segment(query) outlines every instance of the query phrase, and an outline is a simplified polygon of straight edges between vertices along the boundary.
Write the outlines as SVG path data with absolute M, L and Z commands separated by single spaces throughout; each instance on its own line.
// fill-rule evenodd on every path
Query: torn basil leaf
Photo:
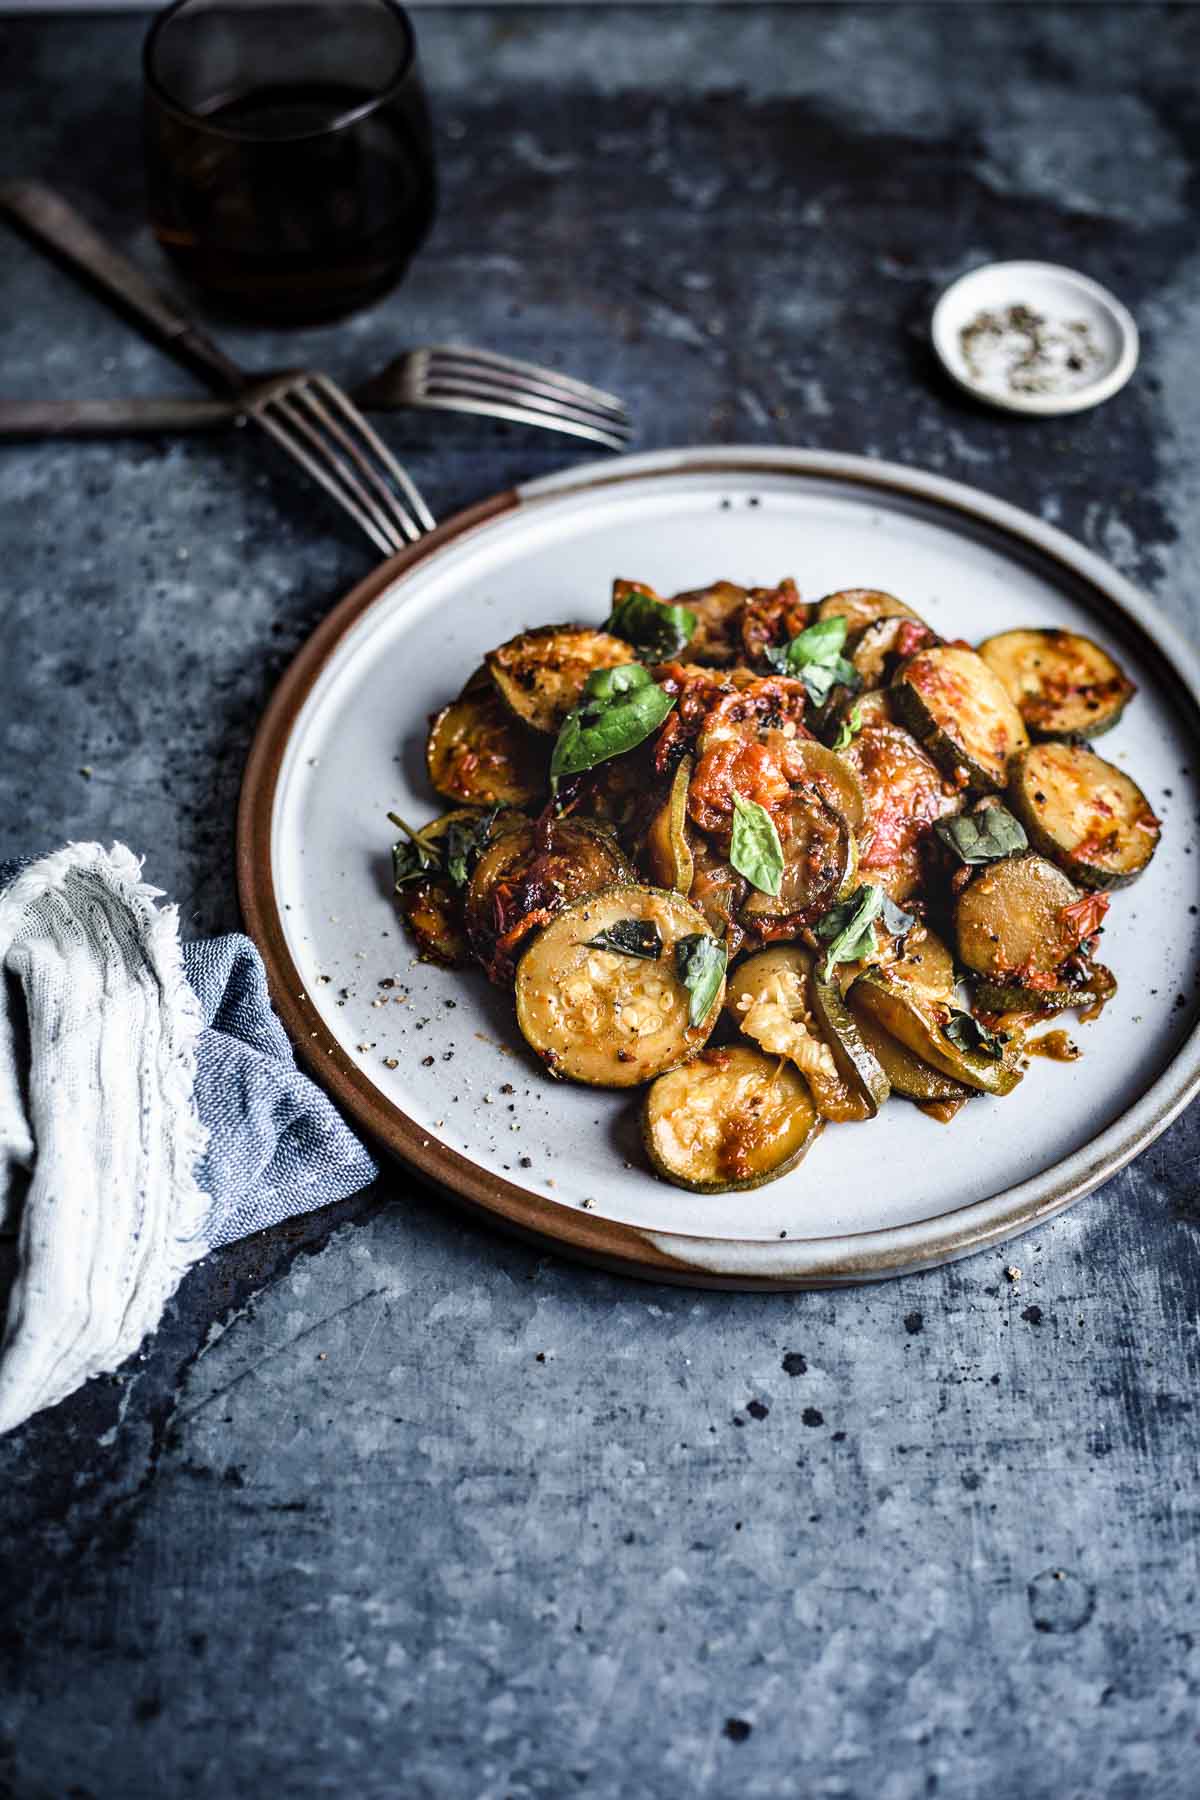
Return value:
M 665 661 L 677 656 L 685 647 L 695 633 L 698 621 L 696 614 L 682 605 L 660 602 L 647 593 L 634 589 L 615 607 L 603 629 L 632 644 L 649 661 Z
M 982 1055 L 993 1061 L 1003 1061 L 1004 1041 L 1001 1037 L 986 1030 L 971 1013 L 955 1008 L 949 1008 L 950 1018 L 941 1026 L 942 1034 L 961 1050 Z
M 934 821 L 934 829 L 941 842 L 965 865 L 977 865 L 1004 858 L 1023 851 L 1028 847 L 1027 835 L 1019 821 L 1004 805 L 996 804 L 954 817 Z
M 627 918 L 616 921 L 587 942 L 586 946 L 634 957 L 655 961 L 660 955 L 663 947 L 660 933 L 655 922 Z
M 889 933 L 896 937 L 901 937 L 916 924 L 916 915 L 907 912 L 892 900 L 889 896 L 884 892 L 881 911 L 883 924 Z
M 689 1026 L 695 1028 L 707 1018 L 724 979 L 728 959 L 726 950 L 717 939 L 709 935 L 696 933 L 677 940 L 675 947 L 676 971 L 689 995 Z
M 558 734 L 550 764 L 551 787 L 555 792 L 561 777 L 582 772 L 636 747 L 660 727 L 675 705 L 675 698 L 655 683 L 641 665 L 634 663 L 596 671 L 586 680 L 582 702 L 568 714 Z
M 440 872 L 442 867 L 441 848 L 437 843 L 410 827 L 398 814 L 389 812 L 387 816 L 390 822 L 399 827 L 407 836 L 392 845 L 394 889 L 398 891 L 401 886 Z
M 454 886 L 465 888 L 475 863 L 489 842 L 497 818 L 502 808 L 497 804 L 475 819 L 453 820 L 447 829 L 443 842 L 446 874 Z
M 848 748 L 853 739 L 863 727 L 863 717 L 861 703 L 855 703 L 850 713 L 843 720 L 832 747 L 836 751 L 843 751 Z
M 847 623 L 844 617 L 834 616 L 808 627 L 785 646 L 765 652 L 767 662 L 780 673 L 801 680 L 811 701 L 816 705 L 822 705 L 835 685 L 844 685 L 855 691 L 861 686 L 861 678 L 851 663 L 841 654 L 845 643 Z
M 776 827 L 768 812 L 759 803 L 744 798 L 735 792 L 733 796 L 734 808 L 729 859 L 732 867 L 762 893 L 774 897 L 780 893 L 784 863 L 784 855 Z
M 879 887 L 865 885 L 848 899 L 831 908 L 814 927 L 816 936 L 829 945 L 822 968 L 822 980 L 831 981 L 833 968 L 839 963 L 857 961 L 876 952 L 878 946 L 874 923 L 882 911 L 885 896 Z

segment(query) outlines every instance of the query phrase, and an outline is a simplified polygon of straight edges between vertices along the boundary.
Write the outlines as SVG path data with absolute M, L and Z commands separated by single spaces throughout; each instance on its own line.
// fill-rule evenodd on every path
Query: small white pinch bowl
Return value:
M 940 296 L 931 318 L 931 336 L 936 355 L 954 381 L 977 399 L 1003 410 L 1043 416 L 1060 415 L 1086 410 L 1113 396 L 1130 379 L 1139 359 L 1139 338 L 1136 324 L 1128 309 L 1101 285 L 1068 267 L 1036 261 L 1010 261 L 982 265 L 958 278 Z M 1082 320 L 1100 354 L 1093 370 L 1076 386 L 1056 392 L 1022 392 L 985 383 L 969 368 L 960 335 L 981 313 L 1002 313 L 1015 305 L 1026 305 L 1055 323 Z

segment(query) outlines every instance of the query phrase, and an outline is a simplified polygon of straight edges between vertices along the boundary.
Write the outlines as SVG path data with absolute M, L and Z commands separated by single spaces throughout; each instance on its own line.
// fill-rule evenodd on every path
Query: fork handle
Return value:
M 88 223 L 54 191 L 35 181 L 12 181 L 0 185 L 0 208 L 36 241 L 90 281 L 174 355 L 223 394 L 236 395 L 248 385 L 248 378 L 204 333 L 146 279 L 142 272 L 96 233 Z

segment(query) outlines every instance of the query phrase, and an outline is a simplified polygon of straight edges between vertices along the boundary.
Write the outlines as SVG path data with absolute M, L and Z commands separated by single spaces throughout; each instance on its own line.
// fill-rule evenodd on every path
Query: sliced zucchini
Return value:
M 834 616 L 846 617 L 847 625 L 847 637 L 852 638 L 876 620 L 895 617 L 919 620 L 919 615 L 903 601 L 885 591 L 865 589 L 850 589 L 836 592 L 824 598 L 817 607 L 817 619 L 823 619 Z
M 872 835 L 860 861 L 863 878 L 883 888 L 894 901 L 902 902 L 919 888 L 922 876 L 922 849 L 935 820 L 961 810 L 962 797 L 907 730 L 896 724 L 868 723 L 855 736 L 840 756 L 857 773 L 865 794 Z
M 851 991 L 857 1019 L 865 1009 L 881 1027 L 919 1059 L 962 1085 L 997 1096 L 1008 1094 L 1021 1080 L 1021 1071 L 1012 1057 L 995 1060 L 978 1050 L 963 1048 L 946 1035 L 945 1026 L 951 1022 L 952 1009 L 948 1003 L 923 997 L 906 982 L 893 978 L 888 970 L 873 970 L 861 975 Z
M 935 761 L 959 784 L 983 792 L 1003 789 L 1011 757 L 1028 747 L 1029 740 L 1022 717 L 997 676 L 975 651 L 959 644 L 942 644 L 918 652 L 902 666 L 891 691 L 898 716 L 925 746 Z
M 1103 1007 L 1116 991 L 1115 979 L 1109 969 L 1084 957 L 1074 958 L 1063 972 L 1058 985 L 1037 989 L 1014 983 L 999 983 L 983 979 L 975 983 L 974 1004 L 979 1011 L 994 1015 L 1029 1012 L 1052 1013 L 1070 1009 Z
M 702 912 L 711 931 L 724 941 L 731 957 L 737 951 L 745 935 L 737 919 L 748 890 L 748 883 L 708 839 L 700 837 L 693 846 L 694 870 L 693 881 L 687 897 L 692 905 Z
M 585 681 L 593 672 L 637 660 L 632 646 L 609 633 L 589 627 L 566 624 L 545 626 L 525 632 L 488 653 L 486 663 L 501 698 L 514 717 L 534 731 L 551 735 L 557 733 L 567 713 L 578 704 Z
M 803 1078 L 785 1062 L 745 1045 L 703 1051 L 696 1059 L 653 1082 L 643 1107 L 644 1142 L 652 1165 L 666 1180 L 692 1191 L 711 1193 L 750 1189 L 782 1176 L 801 1161 L 823 1126 Z
M 1040 855 L 1030 852 L 983 866 L 958 896 L 955 908 L 955 929 L 959 959 L 969 969 L 994 981 L 1012 977 L 1028 986 L 1054 985 L 1052 979 L 1067 959 L 1078 950 L 1082 933 L 1078 905 L 1080 893 L 1061 870 Z
M 674 595 L 671 603 L 685 606 L 696 615 L 698 624 L 686 650 L 688 661 L 701 665 L 726 666 L 739 660 L 741 651 L 740 628 L 741 609 L 748 593 L 746 588 L 726 580 L 720 580 L 707 587 Z
M 808 1080 L 817 1109 L 825 1119 L 853 1123 L 875 1116 L 888 1094 L 887 1079 L 862 1040 L 836 989 L 815 977 L 812 955 L 799 944 L 786 944 L 756 952 L 738 965 L 729 980 L 725 1007 L 743 1032 L 769 1054 L 787 1056 Z
M 1009 800 L 1033 845 L 1060 865 L 1081 887 L 1106 890 L 1129 884 L 1146 868 L 1156 850 L 1162 828 L 1143 792 L 1128 775 L 1086 747 L 1077 744 L 1049 743 L 1036 745 L 1016 760 L 1011 773 Z
M 654 884 L 687 896 L 693 884 L 695 864 L 687 833 L 687 799 L 693 759 L 685 756 L 676 768 L 667 797 L 656 813 L 647 833 L 644 857 L 650 879 Z
M 528 736 L 505 709 L 486 674 L 481 688 L 476 673 L 460 696 L 433 717 L 426 747 L 426 760 L 430 783 L 438 794 L 466 805 L 490 806 L 497 803 L 517 807 L 528 805 L 548 786 L 546 758 L 535 740 Z
M 792 779 L 801 779 L 815 786 L 829 805 L 842 813 L 855 833 L 861 833 L 867 824 L 869 810 L 862 783 L 856 770 L 843 756 L 813 739 L 782 739 L 782 734 L 771 731 L 766 736 L 767 747 Z
M 921 621 L 905 616 L 891 616 L 874 620 L 858 636 L 849 655 L 849 660 L 861 679 L 863 689 L 870 692 L 887 686 L 900 662 L 931 642 L 933 633 Z
M 869 1003 L 857 991 L 857 982 L 847 997 L 846 1003 L 862 1038 L 886 1075 L 892 1093 L 919 1103 L 936 1103 L 966 1099 L 974 1091 L 918 1057 L 880 1024 Z
M 800 928 L 822 916 L 853 885 L 858 863 L 857 840 L 844 815 L 830 806 L 816 788 L 797 789 L 789 800 L 772 812 L 783 850 L 784 866 L 778 895 L 770 895 L 752 887 L 741 909 L 741 922 L 763 939 L 785 935 L 794 937 Z
M 464 889 L 443 873 L 432 873 L 422 879 L 406 881 L 395 890 L 402 914 L 423 958 L 450 968 L 464 967 L 470 962 L 470 948 L 465 928 Z M 441 843 L 453 826 L 477 827 L 488 815 L 469 808 L 458 808 L 440 816 L 421 828 L 421 837 L 428 842 Z M 487 846 L 503 834 L 527 823 L 522 814 L 504 810 L 491 819 L 487 835 Z
M 931 999 L 952 1000 L 955 987 L 955 971 L 953 958 L 945 943 L 928 927 L 919 925 L 902 939 L 902 953 L 886 965 L 893 977 L 904 982 L 919 993 Z
M 469 881 L 465 902 L 465 918 L 471 947 L 494 981 L 504 986 L 512 980 L 515 963 L 529 933 L 546 923 L 575 899 L 636 878 L 612 833 L 591 821 L 566 818 L 525 823 L 494 841 L 482 855 Z
M 677 894 L 630 883 L 590 895 L 565 909 L 536 937 L 519 962 L 516 980 L 517 1020 L 525 1039 L 554 1075 L 594 1085 L 623 1088 L 648 1081 L 688 1058 L 706 1042 L 720 1013 L 724 979 L 705 1018 L 695 1027 L 689 1023 L 689 993 L 676 969 L 675 947 L 679 940 L 695 934 L 708 935 L 703 917 Z M 628 921 L 654 928 L 659 946 L 657 955 L 632 954 L 595 945 L 598 938 L 620 939 L 616 928 Z
M 1018 629 L 993 636 L 979 645 L 979 654 L 993 670 L 1020 711 L 1030 735 L 1036 739 L 1095 738 L 1115 725 L 1136 688 L 1119 666 L 1099 645 L 1083 635 L 1057 629 Z

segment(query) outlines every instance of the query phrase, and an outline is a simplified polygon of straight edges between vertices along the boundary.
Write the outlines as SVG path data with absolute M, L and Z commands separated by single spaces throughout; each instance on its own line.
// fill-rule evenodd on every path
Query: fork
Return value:
M 447 343 L 403 352 L 354 391 L 356 400 L 367 409 L 405 407 L 473 413 L 537 425 L 583 438 L 619 450 L 628 443 L 631 429 L 628 413 L 619 397 L 548 368 L 497 353 Z
M 0 205 L 26 230 L 76 272 L 86 276 L 175 356 L 235 403 L 235 410 L 249 416 L 340 504 L 386 557 L 434 529 L 436 522 L 414 482 L 341 388 L 324 375 L 303 369 L 256 382 L 229 358 L 53 191 L 35 182 L 15 182 L 0 186 Z

